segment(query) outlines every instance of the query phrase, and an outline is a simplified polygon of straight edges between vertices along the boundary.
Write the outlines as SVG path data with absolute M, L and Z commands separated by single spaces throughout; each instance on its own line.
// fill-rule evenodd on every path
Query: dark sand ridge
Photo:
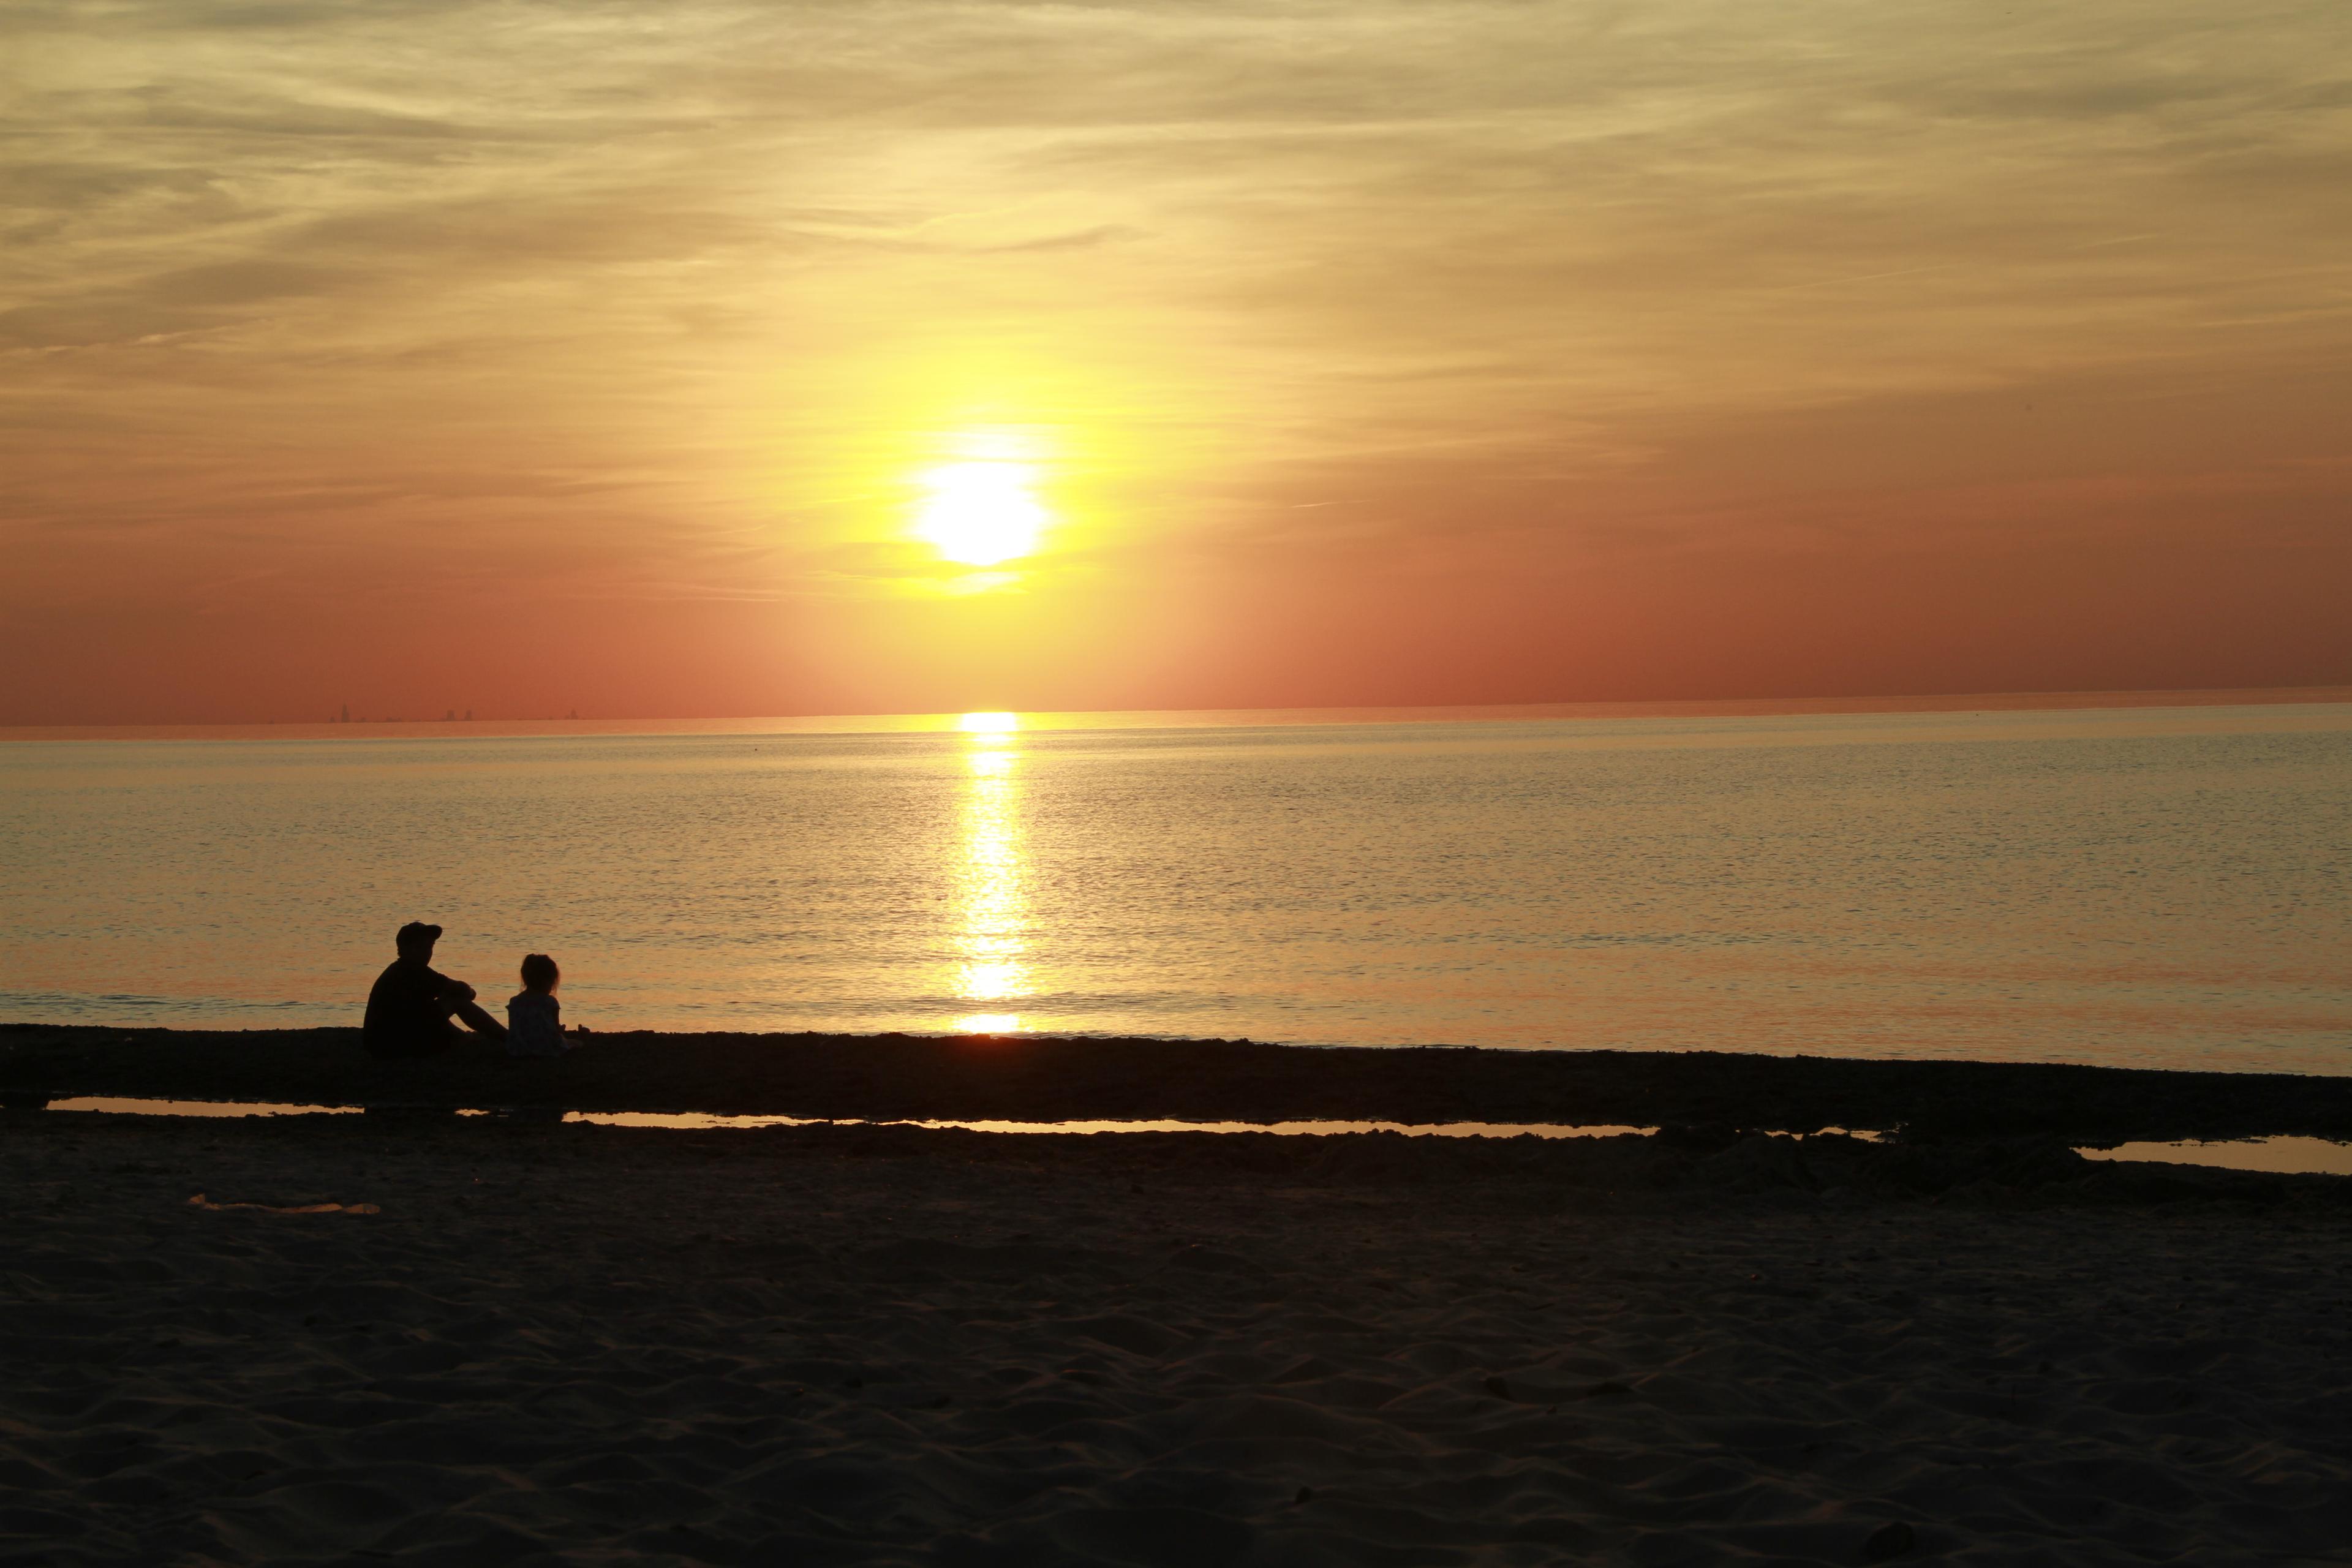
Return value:
M 1727 1127 L 1776 1131 L 1906 1128 L 1916 1136 L 2044 1135 L 2083 1144 L 2287 1134 L 2352 1138 L 2352 1078 L 2183 1072 L 1950 1060 L 1859 1060 L 1734 1054 L 1282 1047 L 1244 1041 L 612 1033 L 565 1062 L 519 1062 L 471 1047 L 428 1063 L 374 1063 L 360 1050 L 356 1029 L 216 1032 L 0 1025 L 0 1092 L 14 1100 L 98 1096 L 278 1102 L 684 1111 L 876 1120 L 915 1119 L 1470 1121 Z
M 1919 1147 L 1758 1136 L 1553 1142 L 1183 1134 L 1017 1137 L 869 1125 L 697 1134 L 440 1118 L 213 1121 L 5 1112 L 0 1131 L 0 1563 L 834 1564 L 1179 1568 L 1627 1563 L 2275 1564 L 2340 1563 L 2352 1531 L 2352 1181 L 2085 1163 L 2043 1139 Z M 368 1204 L 373 1214 L 192 1207 L 194 1193 L 224 1205 Z

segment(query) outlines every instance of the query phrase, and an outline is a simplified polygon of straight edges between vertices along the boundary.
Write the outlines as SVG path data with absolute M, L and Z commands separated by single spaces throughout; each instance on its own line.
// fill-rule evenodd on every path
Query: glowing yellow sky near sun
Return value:
M 1121 363 L 1103 363 L 1088 346 L 1054 339 L 1011 350 L 955 342 L 886 343 L 871 354 L 818 365 L 793 363 L 742 388 L 747 452 L 756 452 L 758 468 L 740 477 L 787 552 L 824 564 L 827 595 L 843 602 L 992 598 L 1043 593 L 1102 566 L 1104 553 L 1147 548 L 1182 523 L 1165 499 L 1182 489 L 1182 478 L 1221 462 L 1190 429 L 1209 394 L 1176 367 L 1174 350 L 1125 338 Z

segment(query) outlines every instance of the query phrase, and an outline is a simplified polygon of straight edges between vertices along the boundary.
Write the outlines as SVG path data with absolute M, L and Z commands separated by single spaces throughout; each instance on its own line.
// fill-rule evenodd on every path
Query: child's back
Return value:
M 572 1047 L 562 1036 L 560 1019 L 560 1005 L 552 993 L 560 977 L 552 959 L 541 954 L 530 954 L 523 962 L 521 977 L 526 987 L 507 1003 L 509 1024 L 509 1055 L 516 1057 L 562 1057 Z
M 509 1026 L 508 1045 L 510 1057 L 561 1057 L 569 1048 L 562 1037 L 559 1003 L 551 994 L 526 990 L 510 998 L 507 1005 Z

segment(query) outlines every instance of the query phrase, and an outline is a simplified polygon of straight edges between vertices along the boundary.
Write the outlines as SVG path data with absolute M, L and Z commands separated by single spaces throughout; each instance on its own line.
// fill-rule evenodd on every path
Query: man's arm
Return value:
M 442 974 L 438 972 L 428 968 L 426 972 L 432 978 L 436 998 L 447 1002 L 469 1002 L 475 1000 L 478 993 L 470 985 Z

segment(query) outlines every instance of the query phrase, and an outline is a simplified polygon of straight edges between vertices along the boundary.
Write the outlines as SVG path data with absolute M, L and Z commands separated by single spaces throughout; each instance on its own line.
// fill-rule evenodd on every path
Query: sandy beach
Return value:
M 1032 1137 L 867 1126 L 693 1133 L 416 1115 L 213 1121 L 18 1111 L 1 1114 L 0 1561 L 31 1563 L 2341 1563 L 2352 1533 L 2352 1182 L 2092 1163 L 2032 1138 L 1917 1147 L 1727 1134 L 1559 1142 L 1192 1134 Z

